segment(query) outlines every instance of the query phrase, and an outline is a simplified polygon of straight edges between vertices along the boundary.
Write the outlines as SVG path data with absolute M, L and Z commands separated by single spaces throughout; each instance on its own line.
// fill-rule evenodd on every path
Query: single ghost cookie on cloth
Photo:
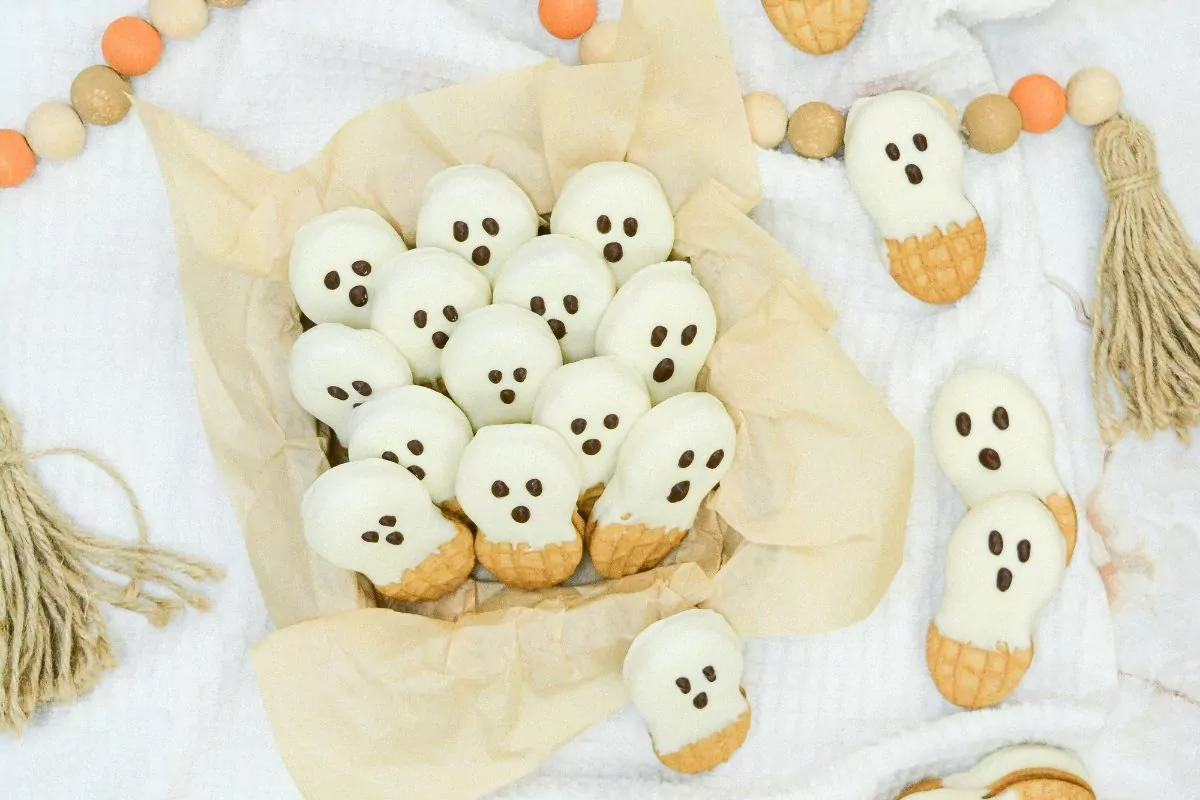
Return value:
M 433 502 L 452 513 L 462 513 L 454 497 L 454 485 L 462 453 L 473 434 L 466 415 L 446 395 L 422 386 L 408 385 L 385 390 L 351 413 L 348 447 L 350 460 L 381 458 L 404 467 L 422 483 Z
M 374 458 L 344 463 L 321 474 L 305 493 L 301 505 L 304 534 L 311 548 L 336 566 L 365 575 L 382 595 L 409 602 L 437 599 L 461 586 L 475 565 L 473 539 L 466 525 L 444 514 L 432 501 L 420 481 L 404 468 L 382 459 Z
M 716 315 L 710 297 L 693 275 L 687 262 L 670 261 L 646 267 L 619 290 L 601 321 L 596 334 L 596 354 L 621 357 L 636 368 L 646 382 L 653 402 L 658 403 L 678 393 L 694 391 L 699 372 L 712 348 L 716 335 Z
M 350 411 L 371 399 L 377 391 L 412 384 L 411 371 L 405 359 L 381 334 L 371 330 L 359 330 L 336 323 L 323 323 L 299 335 L 290 355 L 289 373 L 292 392 L 300 406 L 333 430 L 344 443 L 349 435 Z
M 851 186 L 882 235 L 891 276 L 907 292 L 921 301 L 936 304 L 952 303 L 966 295 L 977 283 L 986 256 L 986 234 L 980 215 L 962 191 L 964 152 L 960 134 L 952 127 L 939 101 L 927 95 L 910 91 L 895 91 L 855 102 L 848 115 L 844 140 L 846 166 Z
M 1000 494 L 970 509 L 952 534 L 947 548 L 945 592 L 927 634 L 927 664 L 938 691 L 953 704 L 966 708 L 979 708 L 995 705 L 1013 691 L 1028 669 L 1034 656 L 1033 635 L 1044 607 L 1057 591 L 1065 569 L 1065 544 L 1054 517 L 1036 497 L 1025 493 Z
M 656 566 L 677 546 L 693 525 L 701 502 L 729 470 L 736 442 L 734 423 L 720 401 L 710 394 L 693 392 L 675 396 L 648 411 L 633 425 L 620 452 L 613 476 L 596 502 L 587 524 L 588 552 L 598 572 L 610 579 L 632 574 Z
M 456 494 L 464 512 L 477 525 L 476 555 L 480 563 L 503 583 L 528 590 L 555 586 L 570 577 L 582 559 L 582 521 L 576 512 L 576 501 L 582 487 L 578 462 L 560 437 L 549 429 L 529 424 L 492 425 L 479 430 L 463 452 L 456 483 Z
M 905 789 L 896 799 L 929 800 L 1056 800 L 1096 800 L 1096 795 L 1090 785 L 1086 767 L 1076 755 L 1065 750 L 1040 744 L 1020 744 L 996 750 L 982 759 L 971 769 L 942 778 L 926 779 Z
M 551 215 L 551 232 L 573 237 L 593 247 L 610 265 L 618 285 L 622 285 L 641 268 L 667 260 L 674 242 L 674 220 L 669 202 L 657 178 L 643 167 L 625 162 L 598 162 L 585 167 L 566 181 Z
M 564 363 L 557 340 L 542 318 L 530 311 L 510 305 L 492 305 L 474 311 L 462 318 L 455 333 L 442 352 L 442 377 L 449 395 L 463 410 L 477 429 L 490 425 L 530 421 L 535 400 L 543 382 Z
M 683 774 L 707 771 L 728 760 L 743 745 L 750 728 L 751 710 L 741 683 L 744 667 L 742 642 L 725 619 L 713 610 L 687 610 L 653 623 L 636 636 L 624 660 L 623 679 L 635 706 L 645 722 L 656 754 L 664 765 Z
M 389 276 L 379 289 L 372 307 L 370 327 L 385 336 L 405 357 L 413 371 L 415 381 L 432 385 L 441 375 L 441 353 L 461 317 L 488 304 L 491 298 L 491 288 L 486 278 L 458 255 L 437 248 L 423 247 L 406 252 L 389 262 Z
M 572 362 L 593 357 L 596 329 L 615 292 L 614 278 L 601 257 L 584 243 L 569 237 L 551 234 L 536 238 L 519 247 L 510 257 L 495 282 L 493 301 L 527 308 L 544 319 L 558 340 L 565 361 Z
M 318 216 L 302 227 L 294 237 L 289 266 L 289 279 L 294 296 L 302 312 L 315 323 L 335 322 L 358 328 L 367 328 L 375 289 L 388 271 L 388 262 L 406 250 L 405 243 L 387 221 L 370 209 L 347 207 Z
M 614 472 L 619 452 L 634 423 L 650 409 L 650 399 L 643 380 L 634 368 L 616 357 L 596 357 L 564 366 L 549 377 L 541 389 L 534 406 L 532 421 L 558 433 L 573 451 L 580 464 L 583 490 L 579 503 L 580 513 L 586 517 Z
M 932 444 L 937 461 L 969 507 L 1003 492 L 1019 491 L 1033 494 L 1044 502 L 1057 521 L 1065 539 L 1067 560 L 1072 559 L 1077 537 L 1077 516 L 1074 504 L 1064 488 L 1055 466 L 1053 433 L 1049 417 L 1040 401 L 1022 381 L 1010 373 L 998 369 L 974 368 L 960 373 L 945 383 L 937 394 L 932 415 Z
M 522 244 L 537 236 L 540 219 L 532 203 L 522 189 L 509 177 L 498 170 L 480 165 L 468 164 L 445 169 L 435 175 L 427 185 L 418 217 L 416 242 L 419 247 L 436 247 L 458 254 L 475 265 L 492 281 L 511 253 Z

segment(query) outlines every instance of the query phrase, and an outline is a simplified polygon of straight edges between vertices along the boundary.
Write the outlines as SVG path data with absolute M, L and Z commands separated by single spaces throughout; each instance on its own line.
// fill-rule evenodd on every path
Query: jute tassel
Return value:
M 1161 189 L 1153 140 L 1147 128 L 1121 113 L 1096 129 L 1093 141 L 1094 158 L 1110 199 L 1097 271 L 1097 295 L 1094 308 L 1092 361 L 1094 398 L 1102 437 L 1111 445 L 1129 430 L 1147 438 L 1157 430 L 1175 430 L 1185 441 L 1200 412 L 1200 259 L 1176 212 Z M 1120 400 L 1120 408 L 1114 401 L 1114 392 Z
M 197 581 L 220 579 L 221 570 L 203 561 L 149 546 L 145 519 L 130 486 L 111 466 L 82 450 L 67 447 L 22 453 L 19 433 L 4 405 L 0 402 L 0 701 L 0 729 L 20 733 L 41 704 L 71 699 L 93 687 L 104 670 L 116 664 L 99 604 L 106 603 L 141 614 L 156 626 L 166 625 L 186 604 L 201 610 L 208 607 L 207 597 L 181 582 L 181 577 Z M 108 539 L 86 532 L 56 506 L 24 464 L 51 455 L 73 455 L 85 459 L 106 473 L 123 491 L 130 502 L 138 533 L 137 542 Z M 145 584 L 159 584 L 169 595 L 148 594 Z M 103 577 L 92 569 L 127 578 L 127 582 Z

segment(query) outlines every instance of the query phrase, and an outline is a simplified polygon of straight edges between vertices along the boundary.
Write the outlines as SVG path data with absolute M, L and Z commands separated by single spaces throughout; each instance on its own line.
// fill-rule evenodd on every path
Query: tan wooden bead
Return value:
M 76 111 L 69 104 L 50 101 L 37 106 L 30 114 L 26 122 L 25 133 L 28 143 L 38 157 L 48 161 L 63 161 L 71 159 L 82 151 L 86 140 L 86 130 Z
M 963 113 L 962 128 L 969 145 L 980 152 L 994 154 L 1007 150 L 1017 141 L 1022 129 L 1022 115 L 1016 104 L 1006 96 L 998 94 L 985 94 L 972 101 Z
M 837 109 L 823 102 L 811 102 L 801 106 L 792 114 L 787 127 L 787 141 L 799 155 L 810 158 L 822 159 L 834 156 L 841 149 L 845 132 L 845 119 Z
M 612 61 L 616 43 L 618 30 L 618 24 L 614 19 L 596 22 L 581 38 L 579 44 L 579 59 L 581 64 L 606 63 Z
M 788 114 L 784 103 L 773 93 L 759 91 L 750 93 L 744 96 L 744 105 L 751 137 L 755 144 L 766 149 L 773 149 L 779 146 L 785 137 L 788 124 Z
M 247 0 L 208 0 L 210 5 L 221 8 L 236 8 L 245 4 Z
M 93 65 L 83 70 L 73 81 L 70 93 L 72 104 L 81 118 L 88 123 L 103 126 L 113 125 L 121 121 L 128 113 L 131 107 L 132 88 L 130 83 L 109 67 L 100 65 Z
M 149 0 L 149 17 L 152 24 L 165 37 L 175 39 L 190 39 L 202 32 L 209 22 L 209 9 L 205 0 Z
M 1107 121 L 1119 112 L 1122 95 L 1121 85 L 1115 75 L 1106 69 L 1090 67 L 1079 70 L 1069 81 L 1066 90 L 1069 115 L 1079 124 L 1087 126 L 1095 126 Z

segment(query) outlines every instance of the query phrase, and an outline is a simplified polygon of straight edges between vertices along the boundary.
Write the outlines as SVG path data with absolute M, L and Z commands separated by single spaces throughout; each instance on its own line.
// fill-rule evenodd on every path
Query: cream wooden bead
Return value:
M 581 38 L 579 44 L 579 59 L 581 64 L 587 64 L 604 63 L 612 61 L 617 38 L 618 24 L 615 20 L 597 21 Z
M 1122 91 L 1119 81 L 1113 73 L 1103 68 L 1090 67 L 1078 71 L 1069 81 L 1066 90 L 1069 115 L 1079 124 L 1087 126 L 1095 126 L 1107 121 L 1119 112 L 1122 95 Z
M 25 136 L 31 148 L 39 158 L 49 161 L 63 161 L 71 159 L 82 151 L 86 140 L 86 129 L 78 114 L 71 106 L 65 103 L 50 101 L 37 106 L 30 114 L 25 124 Z
M 744 96 L 744 105 L 751 137 L 755 144 L 766 149 L 774 149 L 780 145 L 786 135 L 788 122 L 788 112 L 782 101 L 774 94 L 760 91 L 750 93 Z
M 209 8 L 205 0 L 149 0 L 149 18 L 154 27 L 165 37 L 175 39 L 190 39 L 202 32 L 209 22 Z

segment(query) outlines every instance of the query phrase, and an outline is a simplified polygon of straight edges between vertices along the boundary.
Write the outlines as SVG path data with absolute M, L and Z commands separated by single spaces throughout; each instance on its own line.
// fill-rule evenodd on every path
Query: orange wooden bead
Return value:
M 125 77 L 135 77 L 147 74 L 158 64 L 163 52 L 163 41 L 158 31 L 146 21 L 136 17 L 128 16 L 117 19 L 109 25 L 103 36 L 101 46 L 105 60 L 112 68 Z
M 1019 79 L 1010 90 L 1009 97 L 1021 112 L 1023 130 L 1032 133 L 1043 133 L 1054 129 L 1063 119 L 1067 110 L 1067 99 L 1065 91 L 1054 79 L 1042 74 L 1032 74 Z
M 539 0 L 539 17 L 542 24 L 548 32 L 561 39 L 575 39 L 585 33 L 594 23 L 597 15 L 597 0 Z
M 13 188 L 25 181 L 32 173 L 36 164 L 35 155 L 22 134 L 15 130 L 5 129 L 0 131 L 0 188 Z

